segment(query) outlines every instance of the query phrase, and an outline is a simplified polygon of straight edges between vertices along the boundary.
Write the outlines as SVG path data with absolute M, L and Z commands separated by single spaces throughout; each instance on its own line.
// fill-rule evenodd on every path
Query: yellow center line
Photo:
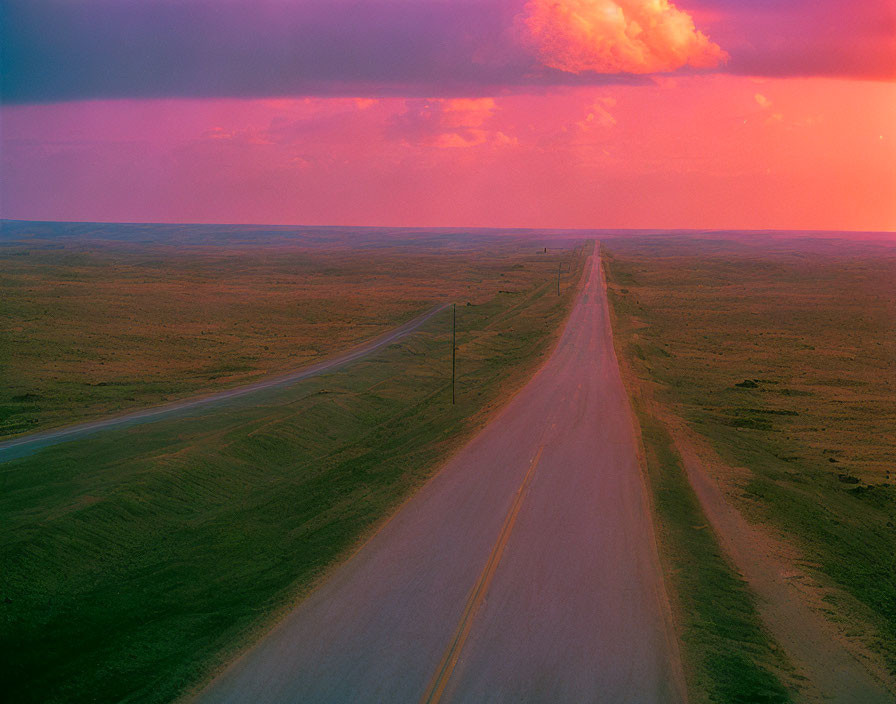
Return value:
M 486 565 L 469 597 L 454 636 L 441 661 L 431 683 L 421 699 L 421 704 L 436 704 L 441 698 L 458 661 L 462 649 L 471 629 L 474 616 L 483 602 L 511 533 L 522 504 L 524 496 L 534 474 L 535 469 L 539 462 L 544 446 L 543 444 L 538 450 L 520 487 L 503 525 L 497 541 Z

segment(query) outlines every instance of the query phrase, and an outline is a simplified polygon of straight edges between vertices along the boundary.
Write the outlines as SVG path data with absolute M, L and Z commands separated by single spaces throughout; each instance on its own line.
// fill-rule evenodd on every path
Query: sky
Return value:
M 896 230 L 896 0 L 446 0 L 1 0 L 0 16 L 0 215 L 14 219 L 404 226 Z

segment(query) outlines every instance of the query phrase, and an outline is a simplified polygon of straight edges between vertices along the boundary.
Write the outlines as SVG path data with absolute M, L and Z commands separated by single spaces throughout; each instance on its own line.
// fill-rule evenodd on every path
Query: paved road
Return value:
M 414 331 L 439 312 L 445 309 L 448 304 L 442 304 L 402 325 L 347 352 L 292 372 L 212 394 L 187 399 L 130 413 L 26 435 L 0 443 L 0 463 L 28 455 L 45 447 L 85 437 L 104 430 L 131 426 L 179 416 L 203 407 L 228 401 L 254 393 L 288 386 L 298 381 L 327 372 L 333 371 L 396 341 Z
M 196 698 L 204 704 L 224 702 L 590 702 L 669 703 L 681 701 L 678 659 L 665 616 L 662 586 L 625 394 L 614 355 L 599 262 L 594 258 L 586 284 L 554 353 L 533 380 L 350 560 L 343 565 L 270 633 Z

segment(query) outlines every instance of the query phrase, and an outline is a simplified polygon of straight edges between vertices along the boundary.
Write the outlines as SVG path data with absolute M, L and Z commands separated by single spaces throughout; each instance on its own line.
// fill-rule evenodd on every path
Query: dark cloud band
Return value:
M 546 66 L 519 36 L 523 0 L 229 0 L 1 0 L 0 5 L 0 95 L 6 104 L 101 98 L 142 97 L 248 97 L 302 95 L 476 96 L 535 90 L 550 86 L 644 81 L 628 74 L 573 73 Z M 801 20 L 771 0 L 750 11 L 725 0 L 696 0 L 699 8 L 712 9 L 719 20 L 710 28 L 714 39 L 732 55 L 724 71 L 765 75 L 850 75 L 884 77 L 896 73 L 896 59 L 888 70 L 894 42 L 885 35 L 887 16 L 879 11 L 864 23 L 854 23 L 865 39 L 859 47 L 815 17 L 809 4 Z M 781 44 L 774 38 L 784 32 L 801 39 Z M 873 0 L 862 7 L 885 7 Z

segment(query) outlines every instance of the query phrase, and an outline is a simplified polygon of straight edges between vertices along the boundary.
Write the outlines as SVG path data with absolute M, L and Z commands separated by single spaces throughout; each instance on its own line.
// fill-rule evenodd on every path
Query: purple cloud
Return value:
M 296 95 L 435 95 L 488 94 L 512 87 L 582 83 L 584 79 L 542 67 L 531 53 L 514 40 L 514 18 L 521 8 L 521 1 L 419 0 L 316 0 L 301 2 L 234 0 L 148 0 L 137 2 L 114 0 L 9 0 L 0 5 L 0 43 L 3 47 L 2 97 L 5 102 L 36 102 L 87 98 L 187 96 L 249 97 Z
M 0 76 L 0 95 L 6 104 L 121 97 L 248 97 L 302 95 L 365 95 L 419 97 L 482 96 L 538 90 L 551 86 L 644 81 L 626 71 L 568 70 L 564 61 L 545 61 L 544 43 L 558 37 L 541 37 L 542 51 L 523 35 L 528 0 L 142 0 L 4 0 L 0 5 L 0 43 L 3 66 Z M 735 2 L 731 0 L 690 0 L 676 3 L 681 15 L 693 14 L 697 27 L 731 56 L 725 71 L 763 75 L 848 75 L 885 78 L 896 74 L 894 12 L 890 0 L 849 3 L 844 0 Z M 642 0 L 576 0 L 577 6 L 612 5 L 627 12 Z M 576 56 L 589 58 L 584 69 L 596 66 L 587 47 L 577 47 Z M 563 56 L 564 48 L 549 44 L 551 57 Z M 685 61 L 658 63 L 665 71 Z M 684 56 L 693 65 L 709 67 Z
M 823 76 L 887 80 L 896 79 L 896 3 L 891 0 L 738 0 L 693 0 L 689 8 L 717 42 L 724 46 L 731 56 L 725 70 L 735 74 L 765 76 Z

